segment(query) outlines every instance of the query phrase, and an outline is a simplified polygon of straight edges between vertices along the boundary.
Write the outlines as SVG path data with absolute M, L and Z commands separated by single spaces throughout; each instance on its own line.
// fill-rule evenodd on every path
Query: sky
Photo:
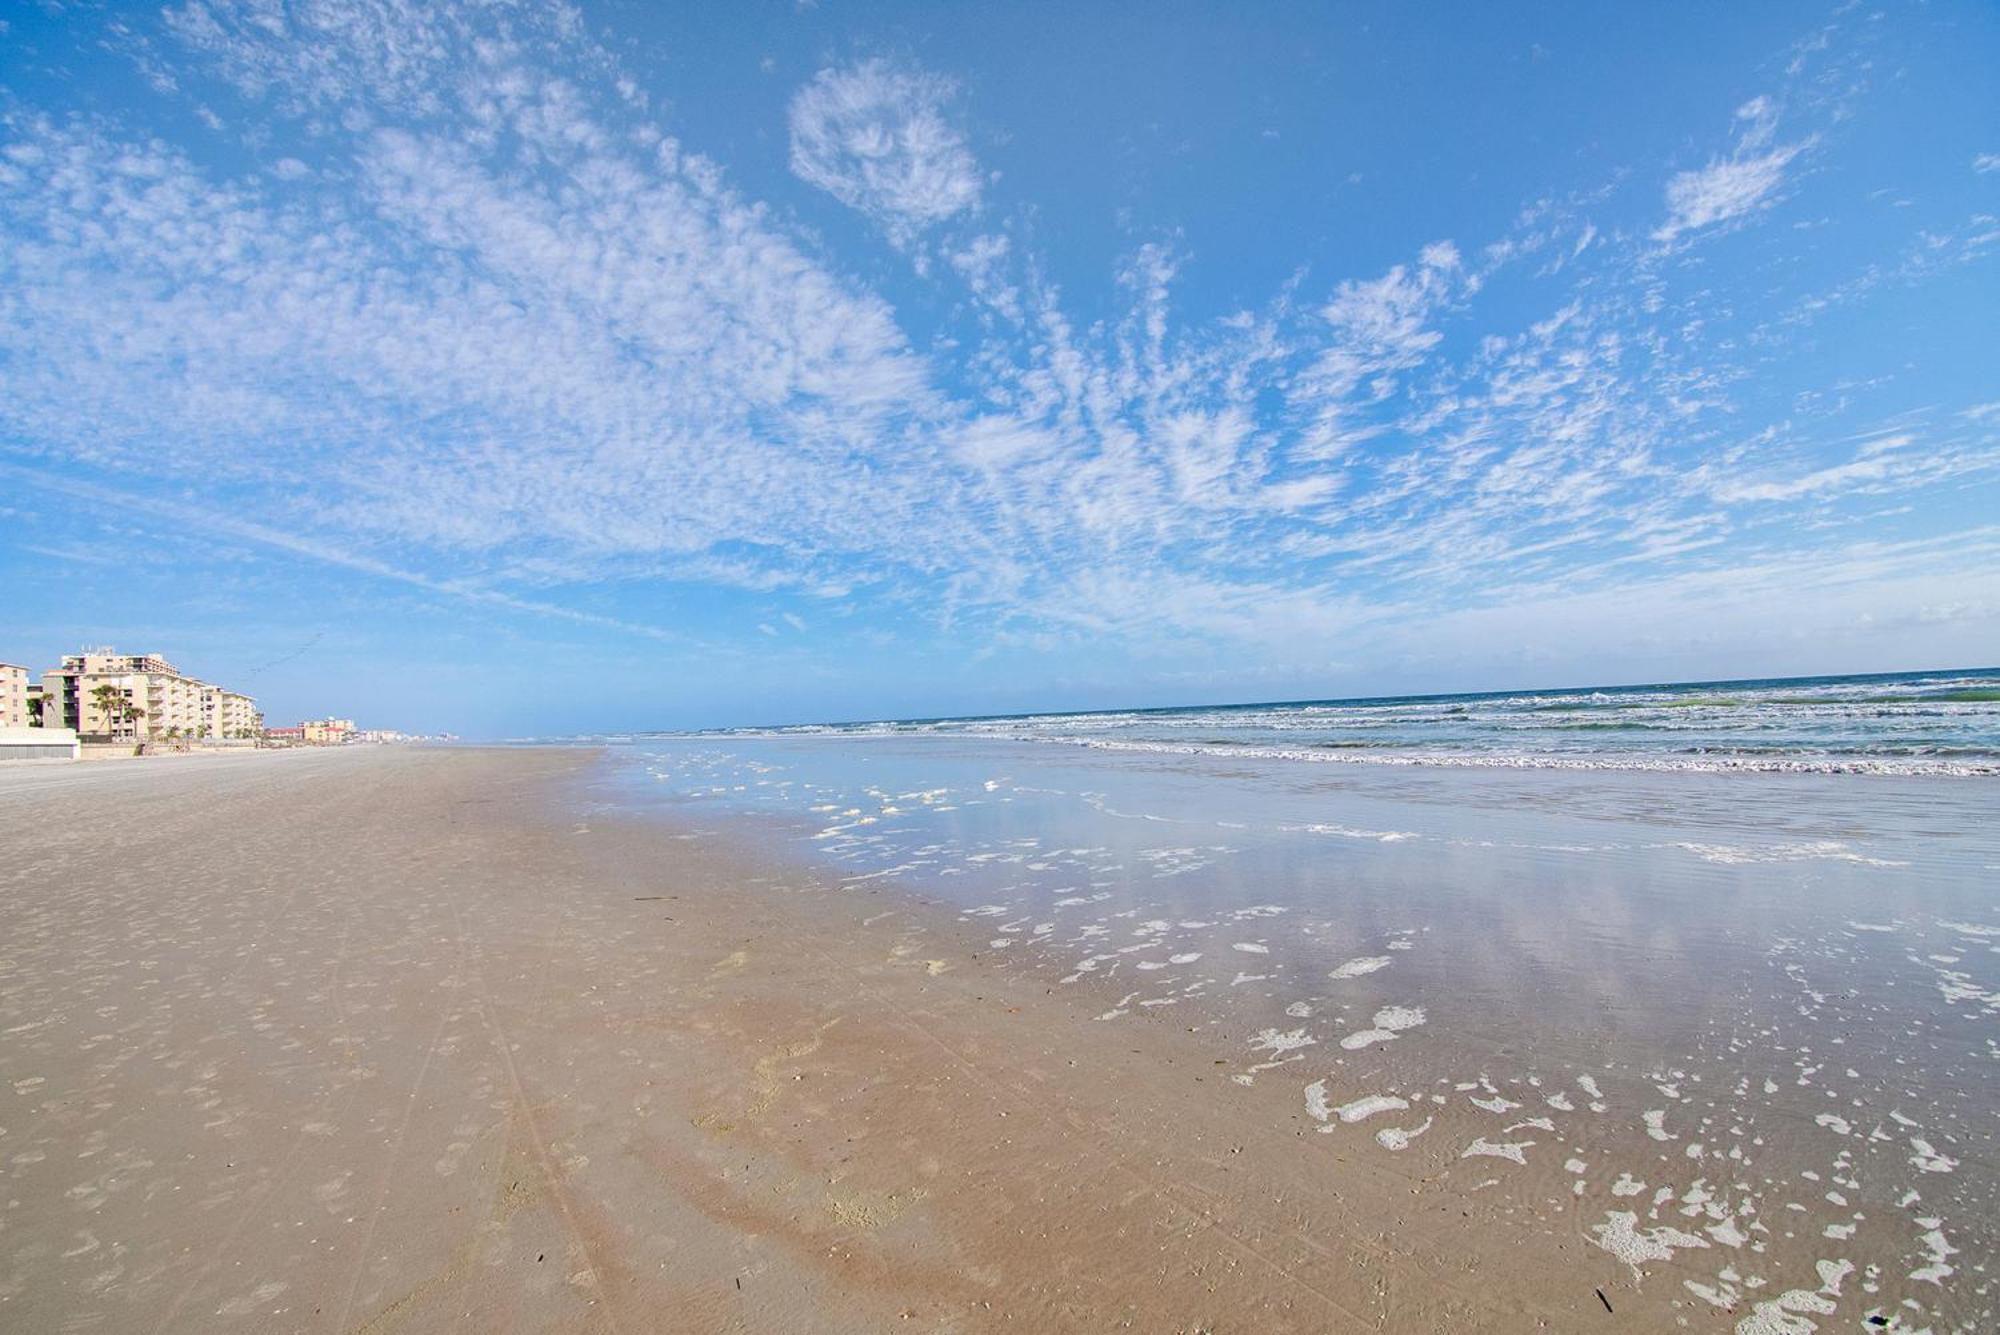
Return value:
M 2000 657 L 2000 8 L 1985 0 L 1874 4 L 751 4 L 194 0 L 162 7 L 28 2 L 0 7 L 0 658 L 41 669 L 88 644 L 167 654 L 189 672 L 256 695 L 273 722 L 334 713 L 369 725 L 486 736 L 1992 665 Z

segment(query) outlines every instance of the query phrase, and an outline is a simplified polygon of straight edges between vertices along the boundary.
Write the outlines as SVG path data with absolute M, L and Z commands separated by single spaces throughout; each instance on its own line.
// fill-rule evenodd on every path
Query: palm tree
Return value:
M 120 725 L 136 725 L 138 721 L 147 717 L 147 711 L 135 705 L 127 696 L 124 690 L 110 683 L 101 683 L 91 691 L 99 709 L 105 716 L 110 726 L 113 740 L 120 740 Z M 133 726 L 131 735 L 133 740 L 137 741 L 137 727 Z
M 120 688 L 108 682 L 103 682 L 94 687 L 91 694 L 114 740 L 116 740 L 123 709 L 129 705 Z

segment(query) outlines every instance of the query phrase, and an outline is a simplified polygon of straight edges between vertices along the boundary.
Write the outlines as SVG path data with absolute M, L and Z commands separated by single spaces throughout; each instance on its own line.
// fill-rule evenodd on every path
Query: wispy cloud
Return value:
M 124 515 L 144 515 L 170 521 L 192 535 L 237 540 L 280 551 L 313 562 L 408 586 L 478 606 L 545 617 L 670 643 L 693 644 L 691 637 L 658 627 L 583 610 L 570 605 L 528 599 L 459 579 L 441 579 L 305 535 L 190 504 L 118 490 L 0 462 L 0 472 L 13 477 L 19 486 L 56 493 Z
M 1680 171 L 1668 180 L 1665 191 L 1668 218 L 1653 232 L 1656 240 L 1671 241 L 1685 233 L 1711 228 L 1770 205 L 1784 183 L 1786 167 L 1802 152 L 1801 144 L 1773 144 L 1777 113 L 1769 98 L 1759 97 L 1739 108 L 1735 116 L 1741 128 L 1737 145 L 1729 157 L 1713 159 L 1702 168 Z
M 926 227 L 977 207 L 982 185 L 978 166 L 948 114 L 957 89 L 948 79 L 876 58 L 846 67 L 824 69 L 792 98 L 789 115 L 791 168 L 803 180 L 874 219 L 899 241 L 908 241 Z

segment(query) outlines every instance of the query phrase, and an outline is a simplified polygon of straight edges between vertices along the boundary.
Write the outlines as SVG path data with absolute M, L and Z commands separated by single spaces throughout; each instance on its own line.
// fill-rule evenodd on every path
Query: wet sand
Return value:
M 767 846 L 797 849 L 851 888 L 895 886 L 952 905 L 988 962 L 1097 997 L 1107 1026 L 1185 1024 L 1242 1085 L 1288 1087 L 1315 1126 L 1300 1155 L 1373 1156 L 1558 1254 L 1580 1238 L 1630 1264 L 1634 1284 L 1693 1328 L 1804 1335 L 1816 1329 L 1988 1331 L 1997 1319 L 1991 1262 L 2000 1252 L 2000 1065 L 2000 914 L 1991 784 L 1971 777 L 1425 768 L 1115 753 L 990 737 L 819 735 L 651 738 L 609 751 L 600 793 L 615 810 L 650 805 L 722 842 L 756 827 Z
M 982 927 L 888 885 L 862 887 L 732 841 L 692 838 L 669 817 L 618 815 L 574 800 L 595 759 L 585 751 L 368 750 L 160 760 L 143 765 L 0 773 L 0 1328 L 27 1330 L 1317 1330 L 1729 1329 L 1741 1316 L 1693 1300 L 1670 1269 L 1630 1267 L 1589 1231 L 1600 1216 L 1545 1209 L 1524 1227 L 1523 1200 L 1568 1195 L 1568 1171 L 1542 1160 L 1497 1192 L 1492 1159 L 1349 1152 L 1288 1084 L 1235 1082 L 1243 1064 L 1170 1011 L 1107 1026 L 1100 989 L 1054 987 L 1033 970 L 995 968 Z

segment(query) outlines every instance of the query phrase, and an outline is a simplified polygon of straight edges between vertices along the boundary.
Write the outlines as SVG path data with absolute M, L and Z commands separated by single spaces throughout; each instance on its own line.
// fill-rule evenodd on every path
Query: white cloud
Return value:
M 1974 171 L 1983 174 L 2000 171 L 2000 154 L 1982 153 L 1975 156 L 1972 165 Z
M 875 219 L 900 241 L 907 241 L 927 227 L 977 207 L 980 195 L 979 168 L 945 111 L 957 92 L 952 81 L 876 58 L 850 67 L 824 69 L 795 95 L 790 106 L 791 168 L 800 178 Z
M 1908 430 L 1864 435 L 1850 459 L 1782 478 L 1748 476 L 1740 472 L 1718 473 L 1710 490 L 1716 499 L 1727 504 L 1780 502 L 1807 499 L 1827 500 L 1848 495 L 1907 490 L 1993 469 L 2000 460 L 2000 441 L 1974 435 L 1942 445 L 1920 439 Z
M 1729 503 L 1748 501 L 1779 501 L 1843 490 L 1855 484 L 1878 481 L 1892 473 L 1893 463 L 1880 458 L 1860 460 L 1816 470 L 1788 480 L 1759 482 L 1736 480 L 1724 481 L 1714 489 L 1717 499 Z
M 1785 169 L 1803 149 L 1803 144 L 1773 145 L 1778 113 L 1769 97 L 1758 97 L 1740 107 L 1735 115 L 1741 127 L 1736 148 L 1730 157 L 1713 159 L 1702 168 L 1677 172 L 1667 183 L 1664 194 L 1669 216 L 1654 232 L 1655 240 L 1672 241 L 1682 234 L 1739 218 L 1772 203 L 1785 178 Z
M 548 82 L 524 74 L 514 97 L 517 129 L 567 169 L 563 197 L 520 179 L 451 132 L 379 127 L 351 136 L 348 167 L 362 183 L 345 216 L 328 217 L 211 176 L 161 146 L 134 147 L 95 129 L 34 122 L 18 137 L 27 153 L 0 194 L 11 241 L 0 302 L 6 423 L 28 437 L 81 458 L 154 472 L 208 469 L 239 483 L 293 479 L 302 516 L 339 496 L 339 523 L 381 538 L 470 553 L 548 544 L 608 561 L 626 554 L 693 553 L 727 540 L 766 552 L 851 549 L 872 526 L 866 508 L 891 516 L 919 503 L 910 478 L 883 477 L 864 457 L 935 406 L 925 375 L 883 303 L 824 272 L 715 181 L 711 166 L 666 147 L 642 157 L 551 128 Z
M 1782 147 L 1754 157 L 1715 160 L 1700 169 L 1679 172 L 1669 180 L 1665 191 L 1669 217 L 1653 234 L 1658 240 L 1673 240 L 1682 233 L 1703 228 L 1741 216 L 1767 204 L 1784 179 L 1784 169 L 1797 153 L 1797 147 Z

